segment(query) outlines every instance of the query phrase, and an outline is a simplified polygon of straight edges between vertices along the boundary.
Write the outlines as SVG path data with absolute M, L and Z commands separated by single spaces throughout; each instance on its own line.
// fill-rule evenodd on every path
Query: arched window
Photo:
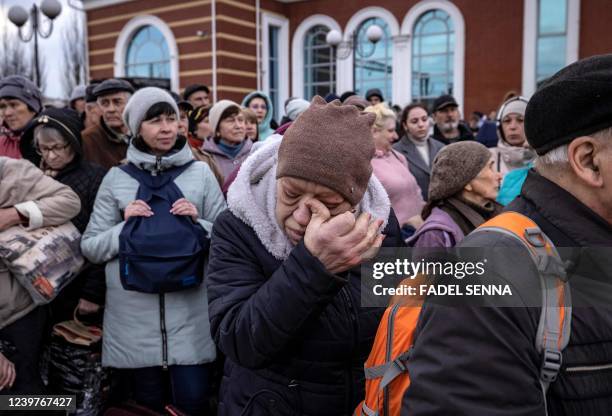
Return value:
M 370 88 L 377 88 L 381 90 L 384 96 L 385 100 L 391 100 L 392 94 L 392 41 L 389 27 L 383 19 L 379 18 L 371 18 L 364 21 L 359 27 L 354 38 L 354 47 L 353 51 L 354 55 L 354 90 L 359 95 L 364 95 Z M 366 35 L 368 28 L 374 25 L 378 25 L 384 31 L 384 36 L 377 43 L 373 43 L 368 40 Z
M 453 94 L 453 80 L 455 44 L 455 35 L 452 18 L 443 10 L 435 9 L 427 12 L 420 16 L 416 22 L 413 32 L 412 47 L 412 100 L 430 104 L 439 96 L 443 94 Z
M 132 38 L 127 49 L 125 64 L 125 75 L 131 77 L 170 78 L 171 69 L 170 60 L 171 60 L 168 45 L 164 36 L 156 27 L 148 25 L 139 29 Z
M 317 25 L 309 29 L 304 39 L 304 98 L 308 100 L 315 95 L 324 96 L 331 92 L 335 92 L 336 82 L 336 76 L 335 59 L 332 48 L 326 42 L 326 36 L 330 29 L 323 25 Z

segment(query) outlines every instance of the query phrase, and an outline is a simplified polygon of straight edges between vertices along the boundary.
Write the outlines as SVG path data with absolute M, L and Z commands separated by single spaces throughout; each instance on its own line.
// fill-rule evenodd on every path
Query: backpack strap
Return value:
M 136 165 L 131 162 L 124 165 L 119 166 L 120 169 L 135 179 L 140 183 L 148 183 L 147 178 L 151 176 L 151 173 L 143 169 L 138 168 Z M 181 166 L 175 166 L 165 170 L 161 171 L 161 175 L 168 179 L 163 182 L 165 183 L 173 181 L 189 167 L 196 161 L 192 160 Z
M 542 296 L 542 307 L 536 335 L 535 346 L 541 357 L 540 375 L 539 380 L 543 391 L 545 407 L 546 407 L 546 394 L 550 384 L 556 380 L 562 365 L 562 352 L 569 342 L 571 327 L 571 316 L 572 312 L 570 288 L 566 271 L 566 267 L 553 243 L 541 230 L 533 220 L 521 214 L 514 212 L 505 212 L 479 226 L 474 232 L 481 232 L 488 231 L 499 232 L 512 237 L 523 245 L 529 252 L 539 272 Z

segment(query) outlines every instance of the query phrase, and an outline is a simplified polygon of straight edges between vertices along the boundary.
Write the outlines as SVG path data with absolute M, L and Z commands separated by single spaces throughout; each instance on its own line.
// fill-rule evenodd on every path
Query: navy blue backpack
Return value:
M 130 217 L 126 222 L 119 237 L 120 278 L 124 289 L 148 293 L 163 293 L 177 291 L 195 287 L 202 283 L 203 277 L 204 259 L 208 252 L 210 243 L 206 231 L 188 216 L 176 216 L 169 212 L 174 202 L 184 196 L 174 181 L 182 173 L 194 162 L 192 161 L 184 165 L 166 170 L 154 176 L 147 171 L 138 168 L 132 164 L 124 165 L 119 168 L 140 182 L 136 198 L 147 202 L 154 214 L 150 217 Z

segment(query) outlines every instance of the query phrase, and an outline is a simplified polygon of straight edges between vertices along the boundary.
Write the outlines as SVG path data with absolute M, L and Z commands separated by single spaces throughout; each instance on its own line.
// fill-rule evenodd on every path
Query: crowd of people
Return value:
M 276 123 L 270 96 L 254 90 L 239 103 L 225 99 L 212 103 L 210 91 L 203 83 L 187 86 L 180 95 L 154 87 L 136 88 L 124 79 L 109 79 L 73 90 L 68 108 L 44 108 L 39 88 L 21 75 L 0 79 L 0 233 L 17 226 L 29 231 L 71 222 L 81 234 L 80 249 L 87 263 L 73 280 L 48 304 L 35 303 L 0 253 L 0 394 L 41 394 L 54 389 L 43 382 L 41 365 L 53 325 L 79 316 L 102 328 L 101 363 L 113 373 L 104 409 L 121 409 L 125 403 L 136 403 L 143 414 L 162 414 L 168 404 L 189 415 L 351 415 L 364 398 L 365 365 L 385 309 L 362 306 L 362 264 L 374 258 L 381 247 L 451 248 L 504 246 L 506 241 L 493 234 L 472 233 L 504 211 L 515 211 L 533 220 L 557 247 L 610 247 L 612 236 L 612 54 L 577 61 L 544 82 L 530 99 L 513 94 L 505 99 L 491 121 L 480 114 L 465 122 L 454 96 L 443 94 L 429 105 L 414 102 L 401 109 L 386 103 L 380 90 L 312 98 L 290 97 L 284 104 L 284 118 Z M 409 359 L 401 363 L 411 380 L 401 398 L 401 415 L 467 414 L 474 415 L 603 415 L 612 412 L 612 312 L 604 308 L 574 308 L 570 344 L 561 351 L 557 379 L 543 395 L 540 379 L 542 361 L 535 346 L 538 318 L 543 308 L 450 308 L 424 302 Z M 611 256 L 586 255 L 572 262 L 597 266 L 607 280 L 612 272 Z M 505 269 L 504 279 L 511 283 L 535 274 L 526 264 Z

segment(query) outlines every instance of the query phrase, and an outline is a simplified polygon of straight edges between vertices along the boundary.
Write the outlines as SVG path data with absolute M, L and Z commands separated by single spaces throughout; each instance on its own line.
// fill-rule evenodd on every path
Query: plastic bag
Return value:
M 49 368 L 49 390 L 57 394 L 76 394 L 77 409 L 75 415 L 92 416 L 100 415 L 104 408 L 108 396 L 110 383 L 108 370 L 102 367 L 101 358 L 101 342 L 88 347 L 76 345 L 69 343 L 59 336 L 53 336 L 50 345 Z

